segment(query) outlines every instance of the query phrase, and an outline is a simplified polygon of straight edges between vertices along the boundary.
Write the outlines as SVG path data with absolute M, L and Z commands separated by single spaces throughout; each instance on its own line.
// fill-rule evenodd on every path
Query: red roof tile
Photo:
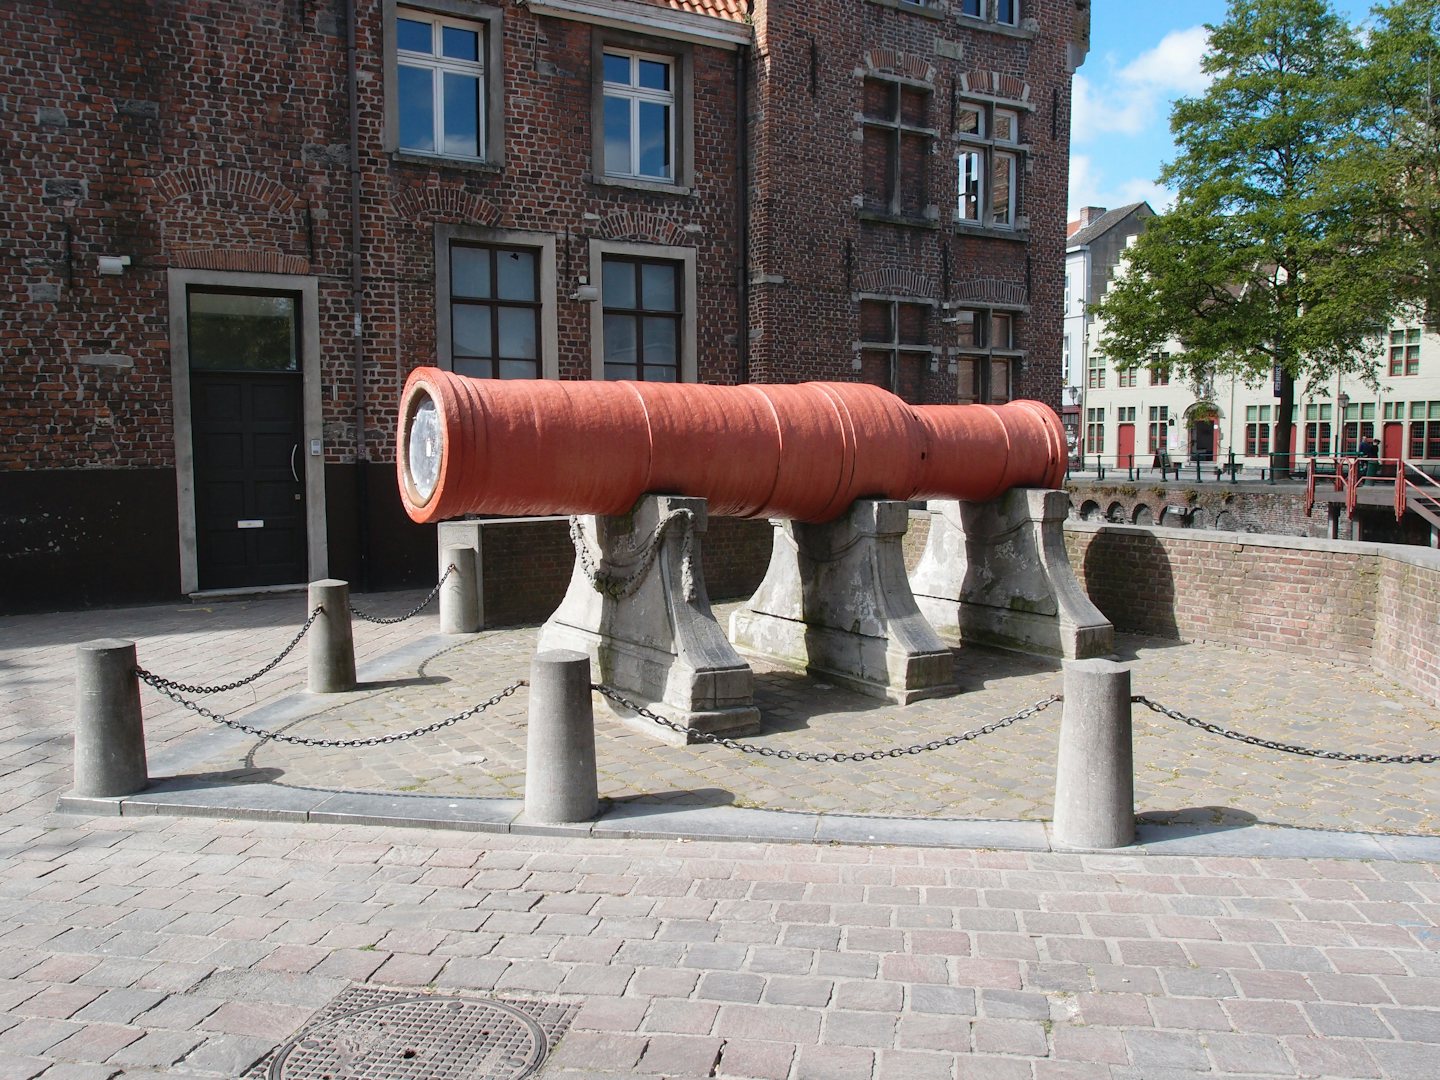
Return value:
M 747 0 L 646 0 L 646 2 L 659 6 L 735 21 L 744 21 L 749 7 Z

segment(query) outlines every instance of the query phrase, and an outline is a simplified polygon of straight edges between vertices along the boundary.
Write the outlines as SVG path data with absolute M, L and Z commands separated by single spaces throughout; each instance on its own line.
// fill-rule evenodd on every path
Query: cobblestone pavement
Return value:
M 622 725 L 597 697 L 597 758 L 602 796 L 617 799 L 861 814 L 1015 820 L 1051 817 L 1060 706 L 976 741 L 924 754 L 857 764 L 805 764 L 702 745 L 672 748 Z M 1136 708 L 1137 808 L 1152 820 L 1192 819 L 1234 824 L 1253 820 L 1314 828 L 1431 834 L 1440 832 L 1440 770 L 1432 766 L 1348 764 L 1284 754 L 1206 734 L 1142 708 Z M 1436 711 L 1406 689 L 1357 668 L 1223 647 L 1121 637 L 1121 655 L 1131 662 L 1133 690 L 1189 715 L 1263 737 L 1348 752 L 1399 754 L 1440 749 Z M 905 747 L 980 727 L 1060 691 L 1062 679 L 1056 663 L 998 651 L 961 650 L 956 695 L 899 708 L 760 664 L 756 695 L 766 730 L 749 743 L 793 751 L 847 751 Z M 429 737 L 369 749 L 300 747 L 268 741 L 217 749 L 200 772 L 238 776 L 254 770 L 272 782 L 305 787 L 517 798 L 523 796 L 527 698 L 522 691 L 479 716 Z M 283 726 L 286 734 L 314 738 L 355 739 L 416 728 L 457 713 L 527 675 L 536 633 L 529 628 L 488 632 L 437 647 L 406 672 L 355 692 L 318 699 L 306 717 Z
M 1191 1077 L 1375 1077 L 1431 1080 L 1440 1075 L 1440 862 L 1208 857 L 558 838 L 259 821 L 58 815 L 51 808 L 69 784 L 73 642 L 100 636 L 135 637 L 143 666 L 182 681 L 224 681 L 266 662 L 304 618 L 304 598 L 289 596 L 210 608 L 166 607 L 0 619 L 0 1078 L 94 1080 L 252 1076 L 320 1011 L 357 984 L 577 1007 L 542 1071 L 545 1080 L 626 1076 L 790 1080 L 1179 1080 Z M 600 719 L 607 794 L 923 815 L 1046 816 L 1057 709 L 978 743 L 877 768 L 782 772 L 715 748 L 665 748 Z M 1152 813 L 1434 834 L 1437 781 L 1421 767 L 1358 766 L 1284 758 L 1136 714 L 1141 806 Z M 1436 746 L 1431 708 L 1366 672 L 1231 650 L 1125 639 L 1135 658 L 1135 690 L 1211 721 L 1342 750 L 1412 751 Z M 919 741 L 1013 711 L 1059 688 L 1054 668 L 978 651 L 959 665 L 964 694 L 902 711 L 766 672 L 759 691 L 770 745 L 844 750 Z M 520 694 L 478 726 L 455 725 L 433 741 L 345 755 L 248 747 L 216 767 L 273 770 L 281 783 L 515 794 Z M 296 729 L 375 733 L 461 709 L 525 673 L 532 631 L 480 634 L 333 703 Z M 153 754 L 213 737 L 208 723 L 146 692 L 146 727 Z M 292 693 L 304 684 L 304 658 L 293 657 L 255 687 L 206 701 L 223 713 Z M 435 630 L 429 613 L 398 627 L 356 626 L 361 662 L 394 653 Z M 379 612 L 407 610 L 419 593 L 365 598 Z

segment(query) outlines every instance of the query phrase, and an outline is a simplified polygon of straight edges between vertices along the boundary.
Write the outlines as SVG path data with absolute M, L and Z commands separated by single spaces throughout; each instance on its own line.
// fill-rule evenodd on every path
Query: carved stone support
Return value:
M 1079 659 L 1109 656 L 1114 646 L 1114 629 L 1081 588 L 1070 565 L 1064 544 L 1063 523 L 1068 512 L 1067 495 L 1059 490 L 1015 489 L 988 503 L 932 499 L 930 533 L 924 553 L 910 581 L 918 608 L 946 641 L 953 644 L 976 643 L 1025 652 Z
M 749 734 L 759 730 L 759 714 L 753 703 L 753 674 L 725 637 L 711 610 L 702 571 L 701 540 L 708 522 L 704 499 L 654 495 L 642 497 L 629 515 L 572 517 L 571 532 L 578 553 L 567 592 L 560 606 L 541 629 L 537 650 L 571 649 L 588 654 L 597 680 L 692 732 Z M 674 745 L 691 741 L 691 737 L 617 710 L 620 720 L 636 730 Z
M 774 543 L 767 575 L 748 604 L 731 615 L 731 639 L 738 649 L 870 695 L 904 704 L 953 690 L 954 656 L 920 615 L 906 579 L 901 542 L 908 523 L 907 503 L 891 500 L 861 499 L 841 519 L 820 525 L 774 520 Z

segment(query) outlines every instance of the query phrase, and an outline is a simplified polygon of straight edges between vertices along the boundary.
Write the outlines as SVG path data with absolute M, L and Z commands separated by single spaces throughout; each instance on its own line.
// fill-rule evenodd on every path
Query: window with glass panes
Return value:
M 1016 338 L 1015 317 L 1013 313 L 982 308 L 962 308 L 953 312 L 948 321 L 955 327 L 956 341 L 957 401 L 962 404 L 973 403 L 1000 404 L 1011 400 L 1014 369 L 1020 357 Z
M 669 182 L 675 181 L 675 59 L 664 56 L 607 49 L 603 52 L 604 173 L 609 176 Z
M 859 304 L 861 377 L 863 381 L 886 388 L 912 404 L 925 402 L 925 382 L 932 355 L 929 332 L 931 310 L 929 305 L 895 299 L 863 299 Z
M 1271 406 L 1267 405 L 1261 406 L 1251 405 L 1246 407 L 1245 448 L 1245 456 L 1252 457 L 1268 456 L 1270 452 L 1271 430 Z
M 1117 423 L 1134 423 L 1136 420 L 1136 413 L 1137 407 L 1133 406 L 1126 407 L 1117 407 Z
M 1116 383 L 1118 387 L 1133 387 L 1137 386 L 1137 369 L 1133 367 L 1126 368 L 1118 368 Z
M 1149 386 L 1169 386 L 1171 378 L 1171 368 L 1162 356 L 1158 356 L 1152 359 L 1149 368 Z
M 960 101 L 955 109 L 955 139 L 957 143 L 957 198 L 955 216 L 957 221 L 1012 230 L 1016 224 L 1019 165 L 1019 111 L 988 102 Z
M 602 300 L 604 367 L 605 379 L 676 382 L 680 379 L 683 267 L 677 262 L 606 255 L 602 262 Z
M 1331 431 L 1332 407 L 1329 403 L 1322 404 L 1310 403 L 1305 408 L 1304 441 L 1304 456 L 1313 457 L 1332 452 Z
M 1375 402 L 1366 403 L 1349 403 L 1344 410 L 1341 431 L 1341 454 L 1358 454 L 1360 439 L 1365 438 L 1375 438 Z
M 396 80 L 394 100 L 398 124 L 398 149 L 409 153 L 478 160 L 486 157 L 486 25 L 413 10 L 398 9 L 395 20 L 394 45 Z
M 1104 453 L 1105 441 L 1104 423 L 1105 419 L 1105 409 L 1101 408 L 1086 408 L 1086 439 L 1085 443 L 1086 453 Z
M 1388 373 L 1392 376 L 1419 375 L 1421 329 L 1417 328 L 1391 329 L 1389 336 L 1389 358 Z
M 451 363 L 455 373 L 478 378 L 540 378 L 541 306 L 538 253 L 535 249 L 457 243 L 449 247 Z
M 1094 389 L 1104 388 L 1106 384 L 1106 361 L 1103 355 L 1093 352 L 1087 358 L 1087 387 Z
M 1147 448 L 1150 453 L 1157 453 L 1166 452 L 1168 448 L 1169 416 L 1168 406 L 1149 406 L 1148 421 Z
M 869 210 L 899 216 L 918 217 L 923 215 L 927 204 L 927 176 L 931 142 L 935 133 L 929 126 L 931 89 L 882 78 L 866 78 L 863 83 L 862 173 L 864 207 Z
M 1409 457 L 1413 459 L 1440 459 L 1440 401 L 1411 402 L 1409 412 Z

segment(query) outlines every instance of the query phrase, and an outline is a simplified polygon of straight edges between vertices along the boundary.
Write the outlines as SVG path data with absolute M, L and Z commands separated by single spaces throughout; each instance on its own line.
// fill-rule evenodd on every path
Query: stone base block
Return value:
M 932 500 L 930 533 L 925 550 L 910 580 L 916 604 L 942 638 L 954 644 L 975 643 L 1031 653 L 1077 659 L 1109 656 L 1114 647 L 1114 628 L 1079 586 L 1068 560 L 1063 540 L 1063 523 L 1068 510 L 1066 493 L 1057 490 L 1015 489 L 988 503 Z
M 707 519 L 704 499 L 646 495 L 626 517 L 585 516 L 571 521 L 578 555 L 565 599 L 540 631 L 538 650 L 569 649 L 588 654 L 596 681 L 685 728 L 717 734 L 750 734 L 759 730 L 759 714 L 753 703 L 753 673 L 726 639 L 711 610 L 703 578 L 700 546 Z M 615 713 L 628 727 L 667 742 L 680 743 L 692 740 L 617 707 Z
M 858 500 L 843 519 L 818 525 L 776 520 L 771 561 L 764 581 L 747 605 L 731 615 L 731 639 L 739 650 L 872 696 L 903 704 L 953 691 L 954 656 L 919 613 L 905 576 L 901 540 L 908 523 L 907 505 L 896 500 Z

